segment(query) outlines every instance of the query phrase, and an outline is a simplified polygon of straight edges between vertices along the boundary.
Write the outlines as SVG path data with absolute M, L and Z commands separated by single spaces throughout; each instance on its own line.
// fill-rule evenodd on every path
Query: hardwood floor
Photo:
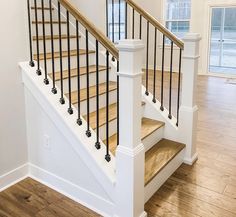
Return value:
M 175 216 L 188 217 L 196 216 L 211 217 L 236 217 L 236 85 L 226 83 L 227 79 L 212 77 L 199 76 L 198 85 L 197 103 L 199 107 L 198 136 L 197 147 L 199 158 L 194 166 L 182 165 L 155 194 L 145 205 L 145 209 L 151 217 Z
M 200 76 L 198 84 L 198 103 L 199 107 L 198 138 L 197 145 L 199 156 L 198 160 L 194 166 L 182 165 L 155 194 L 146 204 L 145 207 L 149 217 L 194 217 L 198 216 L 207 217 L 236 217 L 236 85 L 228 84 L 225 79 L 213 77 Z M 86 217 L 99 216 L 99 215 L 78 204 L 58 193 L 31 179 L 26 179 L 14 186 L 0 193 L 0 217 Z
M 99 215 L 79 204 L 41 184 L 29 178 L 28 178 L 15 185 L 0 193 L 0 217 L 97 217 L 101 215 Z

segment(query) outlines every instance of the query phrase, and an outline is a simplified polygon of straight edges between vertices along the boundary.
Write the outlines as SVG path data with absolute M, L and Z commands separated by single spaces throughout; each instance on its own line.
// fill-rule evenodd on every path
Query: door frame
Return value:
M 207 21 L 206 23 L 204 33 L 205 31 L 205 43 L 203 40 L 203 47 L 207 47 L 207 52 L 202 51 L 202 59 L 203 69 L 206 73 L 207 75 L 211 75 L 219 77 L 236 77 L 236 75 L 231 75 L 217 73 L 213 73 L 209 72 L 210 55 L 211 43 L 211 28 L 212 10 L 214 8 L 225 8 L 236 7 L 236 3 L 235 0 L 230 0 L 227 2 L 224 1 L 226 0 L 220 0 L 219 2 L 215 3 L 207 1 L 205 4 L 206 8 L 207 8 L 206 13 L 206 17 Z

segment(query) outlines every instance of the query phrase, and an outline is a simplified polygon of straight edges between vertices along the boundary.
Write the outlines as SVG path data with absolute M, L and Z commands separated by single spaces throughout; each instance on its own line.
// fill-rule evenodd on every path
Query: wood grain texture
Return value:
M 58 40 L 60 37 L 59 35 L 54 35 L 53 38 L 54 40 Z M 47 40 L 51 40 L 51 35 L 46 35 L 45 38 Z M 67 35 L 61 35 L 62 40 L 63 39 L 68 39 L 68 37 Z M 76 35 L 71 35 L 69 38 L 72 39 L 76 39 Z M 43 36 L 39 36 L 38 38 L 41 42 L 43 40 Z M 37 37 L 35 36 L 33 36 L 33 41 L 36 41 L 37 39 Z M 80 35 L 79 37 L 81 37 Z
M 50 10 L 50 7 L 44 7 L 44 10 Z M 37 10 L 42 10 L 42 7 L 37 7 Z M 33 10 L 35 10 L 35 7 L 33 6 L 30 8 Z M 53 6 L 52 9 L 53 10 L 54 10 Z
M 3 217 L 88 217 L 98 217 L 101 216 L 83 206 L 69 199 L 57 192 L 34 180 L 30 178 L 28 178 L 0 193 L 0 216 Z
M 109 123 L 117 118 L 117 105 L 115 102 L 114 104 L 110 104 L 108 107 L 109 112 Z M 103 107 L 105 108 L 102 108 L 98 111 L 99 115 L 99 125 L 98 127 L 100 127 L 106 124 L 106 109 L 107 107 Z M 90 126 L 92 129 L 96 129 L 97 127 L 96 118 L 97 118 L 97 111 L 90 113 L 89 118 L 90 116 Z M 84 116 L 84 117 L 87 122 L 87 116 L 88 115 Z
M 231 85 L 226 83 L 226 79 L 213 77 L 199 76 L 197 98 L 199 108 L 198 135 L 197 147 L 199 156 L 199 160 L 192 166 L 182 165 L 166 182 L 153 196 L 145 205 L 145 209 L 149 217 L 236 217 L 236 177 L 234 173 L 234 169 L 236 164 L 236 140 L 235 136 L 236 128 L 236 85 Z M 0 193 L 0 216 L 9 217 L 51 217 L 64 216 L 75 217 L 100 216 L 93 212 L 70 200 L 37 182 L 27 179 L 13 187 Z M 43 210 L 38 211 L 37 204 Z M 28 209 L 29 205 L 32 209 Z
M 85 75 L 87 72 L 87 67 L 85 66 L 81 67 L 80 68 L 80 75 Z M 90 65 L 89 68 L 89 73 L 95 73 L 96 71 L 96 65 Z M 78 72 L 77 73 L 77 68 L 73 68 L 75 69 L 71 69 L 71 77 L 76 77 Z M 57 81 L 61 79 L 61 77 L 60 72 L 56 72 L 55 75 L 55 80 Z M 63 71 L 63 79 L 69 78 L 68 77 L 68 70 L 64 70 L 66 71 Z M 98 72 L 99 70 L 99 72 L 104 71 L 106 70 L 106 66 L 99 66 Z M 52 74 L 49 75 L 52 77 Z
M 164 123 L 159 121 L 146 118 L 142 118 L 141 135 L 141 140 L 144 140 L 145 138 L 153 133 L 161 127 L 164 126 Z M 117 146 L 117 134 L 115 134 L 109 138 L 109 148 L 112 154 L 115 156 L 115 154 Z M 106 144 L 106 140 L 102 141 Z M 142 105 L 145 105 L 145 103 L 142 103 Z
M 166 182 L 145 205 L 145 210 L 152 216 L 184 216 L 189 217 L 193 216 L 212 217 L 236 217 L 236 173 L 235 169 L 236 163 L 236 100 L 236 85 L 228 84 L 227 79 L 214 77 L 198 76 L 198 83 L 197 102 L 199 109 L 197 147 L 199 158 L 197 162 L 192 166 L 182 165 Z M 165 82 L 165 91 L 168 92 L 168 75 L 166 75 Z M 174 74 L 174 88 L 176 86 L 177 74 Z M 176 87 L 173 93 L 176 97 Z M 168 96 L 166 96 L 164 101 L 168 101 Z M 152 81 L 150 81 L 150 88 L 152 88 Z
M 64 6 L 70 13 L 70 14 L 74 16 L 79 22 L 81 24 L 87 29 L 89 33 L 95 37 L 101 45 L 102 44 L 105 48 L 105 49 L 109 51 L 109 53 L 114 56 L 116 60 L 119 60 L 119 52 L 118 50 L 112 42 L 107 38 L 103 32 L 99 29 L 82 14 L 76 7 L 67 0 L 59 0 L 59 1 L 63 7 Z
M 44 24 L 51 24 L 51 21 L 44 21 Z M 59 24 L 59 21 L 52 21 L 53 24 Z M 67 24 L 67 22 L 65 21 L 61 21 L 61 24 Z M 38 21 L 38 24 L 43 24 L 43 21 Z M 36 24 L 36 21 L 32 21 L 32 24 Z
M 81 102 L 87 100 L 87 88 L 83 88 L 85 89 L 81 89 L 80 93 L 81 95 L 80 94 L 81 99 Z M 106 93 L 106 83 L 101 83 L 99 86 L 99 95 L 102 95 Z M 77 91 L 73 91 L 71 95 L 72 97 L 72 104 L 76 104 L 78 101 L 78 95 Z M 96 97 L 96 86 L 92 86 L 88 89 L 90 89 L 90 98 Z M 117 88 L 117 83 L 115 82 L 111 82 L 110 80 L 109 85 L 109 90 L 112 91 L 116 90 Z M 68 97 L 68 94 L 65 95 Z
M 184 48 L 184 44 L 182 40 L 177 37 L 170 31 L 161 23 L 155 18 L 151 15 L 144 9 L 137 4 L 132 0 L 125 0 L 137 13 L 143 17 L 157 29 L 162 33 L 168 38 L 174 42 L 178 47 L 182 49 Z
M 164 139 L 163 139 L 155 145 L 149 150 L 146 152 L 145 157 L 145 185 L 152 181 L 153 178 L 170 162 L 179 152 L 185 148 L 185 145 L 183 144 L 168 140 Z
M 70 53 L 71 57 L 76 56 L 77 56 L 77 50 L 71 50 Z M 60 52 L 54 52 L 54 58 L 56 59 L 60 58 Z M 79 55 L 84 55 L 86 54 L 86 50 L 82 49 L 79 50 Z M 68 53 L 67 51 L 63 51 L 62 54 L 62 58 L 67 57 L 68 57 Z M 52 53 L 46 53 L 46 59 L 52 59 Z M 39 56 L 40 61 L 41 60 L 44 60 L 44 55 L 42 52 Z M 37 59 L 37 55 L 35 53 L 34 57 L 35 61 Z M 94 51 L 90 50 L 89 53 L 90 54 L 94 53 Z

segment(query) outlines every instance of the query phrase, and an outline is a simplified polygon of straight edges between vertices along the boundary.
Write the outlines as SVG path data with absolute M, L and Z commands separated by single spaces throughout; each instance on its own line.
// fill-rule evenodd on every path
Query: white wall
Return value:
M 27 29 L 26 14 L 26 1 L 7 0 L 9 1 L 0 1 L 0 24 L 1 28 L 0 45 L 0 176 L 18 167 L 27 162 L 27 147 L 25 127 L 24 105 L 23 86 L 21 82 L 19 73 L 18 62 L 24 60 L 24 61 L 28 59 Z
M 190 31 L 194 33 L 201 33 L 202 39 L 200 46 L 200 55 L 199 74 L 206 74 L 208 71 L 208 54 L 209 50 L 210 16 L 210 12 L 211 6 L 227 6 L 236 5 L 235 0 L 192 0 L 192 13 Z M 91 21 L 95 23 L 95 25 L 105 33 L 105 8 L 106 0 L 95 0 L 97 1 L 89 0 L 71 0 L 85 16 Z M 138 4 L 158 20 L 164 24 L 164 0 L 150 0 L 146 1 L 140 0 L 135 0 Z M 152 66 L 153 64 L 154 33 L 153 29 L 150 24 L 150 47 L 149 54 L 150 58 L 149 65 Z M 160 33 L 158 36 L 158 65 L 160 68 L 161 62 L 161 52 L 162 36 Z M 178 62 L 179 50 L 175 48 L 174 53 L 174 71 L 178 71 Z M 165 63 L 167 68 L 169 67 L 170 58 L 170 49 L 166 49 L 166 59 Z M 143 22 L 143 39 L 146 44 L 146 27 Z M 136 28 L 139 24 L 139 18 L 140 17 L 136 16 L 137 19 L 136 24 Z M 138 34 L 138 31 L 135 33 Z M 144 63 L 145 65 L 145 58 Z
M 191 32 L 195 32 L 200 33 L 202 37 L 202 41 L 200 47 L 200 56 L 201 54 L 199 72 L 205 75 L 208 71 L 208 64 L 209 52 L 210 46 L 209 48 L 210 32 L 211 26 L 210 22 L 211 18 L 211 8 L 214 7 L 221 7 L 236 6 L 236 1 L 234 0 L 192 0 L 192 11 L 191 28 Z

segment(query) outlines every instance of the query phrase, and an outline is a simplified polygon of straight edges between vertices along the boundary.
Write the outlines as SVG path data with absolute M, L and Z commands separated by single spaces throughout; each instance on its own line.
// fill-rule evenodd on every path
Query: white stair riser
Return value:
M 162 139 L 163 139 L 164 131 L 163 127 L 162 127 L 158 129 L 150 135 L 143 140 L 142 141 L 143 145 L 144 143 L 145 150 L 146 152 L 150 149 Z
M 109 122 L 109 137 L 110 137 L 115 134 L 117 133 L 117 119 L 114 120 Z M 106 140 L 106 124 L 102 126 L 99 129 L 99 137 L 102 141 Z
M 78 90 L 77 80 L 77 76 L 71 78 L 71 87 L 72 91 L 74 91 Z M 81 89 L 83 89 L 87 87 L 86 84 L 87 79 L 86 78 L 86 74 L 80 76 L 80 83 Z M 91 87 L 92 86 L 96 85 L 96 73 L 90 73 L 89 75 L 90 83 L 89 81 Z M 103 83 L 106 82 L 106 73 L 105 71 L 101 71 L 100 73 L 99 71 L 99 83 Z M 64 92 L 67 93 L 69 92 L 69 87 L 68 89 L 69 84 L 69 80 L 68 79 L 64 79 L 63 82 L 64 88 Z M 60 90 L 61 85 L 60 81 L 57 81 L 56 84 L 56 85 Z
M 106 96 L 107 95 L 103 94 L 99 96 L 99 108 L 102 108 L 106 106 Z M 116 94 L 117 96 L 116 90 L 112 91 L 111 91 L 109 95 L 110 101 L 109 99 L 110 104 L 116 103 L 117 101 L 117 99 Z M 90 98 L 90 113 L 96 111 L 96 97 L 92 97 L 94 98 Z M 86 100 L 81 102 L 81 115 L 86 115 L 87 113 L 87 102 Z M 77 107 L 76 108 L 78 107 L 77 104 L 73 106 Z
M 73 50 L 77 49 L 76 38 L 71 38 L 70 41 L 70 49 Z M 51 40 L 46 40 L 46 51 L 47 53 L 52 52 L 51 47 Z M 58 52 L 59 50 L 59 40 L 57 39 L 52 40 L 54 41 L 54 52 Z M 63 51 L 67 51 L 68 47 L 67 46 L 67 37 L 66 39 L 62 39 L 62 49 Z M 39 49 L 40 53 L 43 53 L 44 52 L 43 41 L 44 40 L 39 40 Z M 37 45 L 36 41 L 33 41 L 34 48 L 33 46 L 33 48 L 35 52 L 33 53 L 36 53 L 37 49 Z
M 71 70 L 73 68 L 77 68 L 77 56 L 71 56 L 70 62 L 71 66 Z M 56 72 L 60 71 L 60 58 L 55 58 L 54 62 L 55 66 L 55 70 Z M 68 68 L 68 57 L 63 57 L 62 60 L 63 70 L 67 70 Z M 52 73 L 52 59 L 48 59 L 47 62 L 47 66 L 48 74 Z M 80 55 L 80 66 L 82 67 L 86 65 L 86 55 Z M 94 54 L 89 54 L 89 65 L 95 65 Z M 44 60 L 40 60 L 41 67 L 44 68 Z
M 59 33 L 59 25 L 58 23 L 54 23 L 53 26 L 53 33 L 56 35 L 60 34 Z M 50 35 L 51 33 L 51 29 L 50 24 L 45 24 L 45 33 L 46 35 Z M 63 24 L 65 23 L 61 24 L 61 34 L 67 34 L 67 24 Z M 43 35 L 43 30 L 42 26 L 43 26 L 42 24 L 38 24 L 38 29 L 39 35 Z M 36 24 L 32 24 L 32 35 L 35 36 L 36 36 Z M 75 29 L 70 25 L 70 35 L 75 35 L 76 33 Z
M 155 193 L 164 183 L 178 168 L 183 162 L 185 151 L 185 149 L 184 149 L 181 151 L 167 164 L 155 177 L 145 188 L 145 204 Z

